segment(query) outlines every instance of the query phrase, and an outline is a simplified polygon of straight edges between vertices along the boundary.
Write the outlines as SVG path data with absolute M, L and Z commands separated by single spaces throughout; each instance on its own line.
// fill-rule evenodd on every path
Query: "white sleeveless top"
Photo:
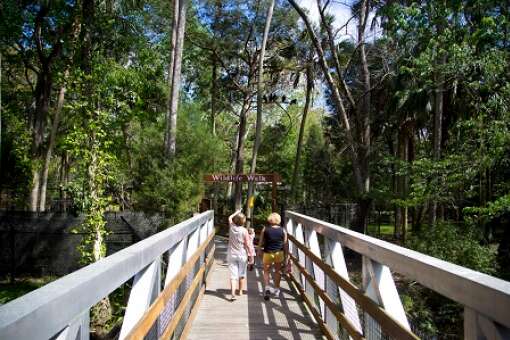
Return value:
M 234 224 L 231 224 L 229 230 L 228 254 L 228 258 L 232 257 L 236 257 L 247 258 L 247 253 L 245 247 L 245 243 L 247 239 L 248 235 L 247 229 L 241 226 L 238 226 Z

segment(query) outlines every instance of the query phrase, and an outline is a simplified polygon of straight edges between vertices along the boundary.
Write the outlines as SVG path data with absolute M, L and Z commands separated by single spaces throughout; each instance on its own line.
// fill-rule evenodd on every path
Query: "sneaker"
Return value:
M 264 300 L 266 300 L 266 301 L 270 299 L 270 295 L 271 293 L 269 289 L 266 289 L 265 292 L 264 296 Z
M 279 296 L 280 292 L 280 290 L 281 289 L 277 288 L 273 290 L 273 294 L 276 296 Z

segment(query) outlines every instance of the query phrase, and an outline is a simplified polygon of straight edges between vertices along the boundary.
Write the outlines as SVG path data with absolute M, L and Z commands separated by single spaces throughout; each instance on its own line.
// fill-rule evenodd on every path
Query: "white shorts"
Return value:
M 243 257 L 237 256 L 230 256 L 229 259 L 229 264 L 230 276 L 232 280 L 236 280 L 240 278 L 245 278 L 246 276 L 247 262 L 247 257 L 241 256 Z

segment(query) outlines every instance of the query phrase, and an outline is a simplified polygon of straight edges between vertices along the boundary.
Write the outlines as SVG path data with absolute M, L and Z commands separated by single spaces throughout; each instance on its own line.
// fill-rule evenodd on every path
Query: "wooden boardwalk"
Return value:
M 243 340 L 268 339 L 323 339 L 319 328 L 306 308 L 295 290 L 291 289 L 286 281 L 282 279 L 282 286 L 280 298 L 273 297 L 268 301 L 263 301 L 262 290 L 262 270 L 257 268 L 248 273 L 248 294 L 243 296 L 232 302 L 228 300 L 229 292 L 229 273 L 226 261 L 226 252 L 227 240 L 217 236 L 216 241 L 216 248 L 215 263 L 211 271 L 206 291 L 200 304 L 199 309 L 190 331 L 188 339 L 192 340 L 213 339 Z

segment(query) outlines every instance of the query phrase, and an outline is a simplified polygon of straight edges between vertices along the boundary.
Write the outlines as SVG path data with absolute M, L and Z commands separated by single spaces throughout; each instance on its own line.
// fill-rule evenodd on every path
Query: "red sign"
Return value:
M 211 174 L 204 176 L 204 181 L 211 182 L 247 182 L 268 183 L 272 183 L 273 181 L 277 183 L 281 182 L 281 177 L 277 174 Z

